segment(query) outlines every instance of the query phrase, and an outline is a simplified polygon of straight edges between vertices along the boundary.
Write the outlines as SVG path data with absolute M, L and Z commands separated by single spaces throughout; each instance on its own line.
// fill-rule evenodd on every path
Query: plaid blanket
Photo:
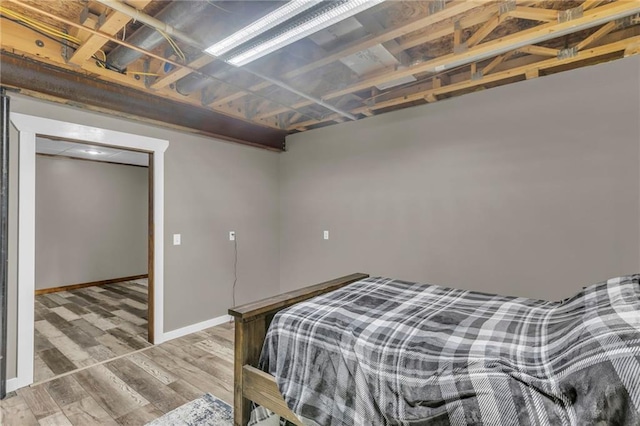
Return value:
M 369 278 L 286 309 L 276 315 L 268 333 L 261 356 L 261 368 L 274 376 L 287 404 L 306 424 L 319 425 L 619 425 L 640 425 L 640 274 L 614 279 L 585 288 L 576 296 L 556 302 L 501 296 L 381 278 Z

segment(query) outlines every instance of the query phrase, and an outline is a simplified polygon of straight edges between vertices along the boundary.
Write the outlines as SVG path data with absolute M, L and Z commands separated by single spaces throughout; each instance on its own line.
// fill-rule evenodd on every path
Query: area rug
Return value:
M 195 400 L 185 404 L 175 409 L 161 417 L 147 424 L 147 426 L 233 426 L 233 411 L 230 405 L 208 393 Z

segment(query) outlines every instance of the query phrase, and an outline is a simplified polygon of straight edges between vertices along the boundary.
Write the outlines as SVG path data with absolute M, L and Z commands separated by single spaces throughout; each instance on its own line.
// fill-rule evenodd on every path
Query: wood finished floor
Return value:
M 147 339 L 147 289 L 146 280 L 134 281 L 47 294 L 35 296 L 35 342 L 34 378 L 36 383 L 74 370 L 88 366 L 151 346 Z
M 70 425 L 142 425 L 208 392 L 231 404 L 233 392 L 233 324 L 227 323 L 222 325 L 189 335 L 98 365 L 93 366 L 34 386 L 19 389 L 0 403 L 0 424 L 8 426 L 53 425 L 59 426 Z

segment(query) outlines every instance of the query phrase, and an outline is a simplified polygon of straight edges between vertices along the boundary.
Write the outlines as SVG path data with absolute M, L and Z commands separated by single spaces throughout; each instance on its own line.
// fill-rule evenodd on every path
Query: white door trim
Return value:
M 18 214 L 19 218 L 18 231 L 18 312 L 17 377 L 10 382 L 12 390 L 29 385 L 34 381 L 34 303 L 35 281 L 35 195 L 36 135 L 50 136 L 83 142 L 114 146 L 153 153 L 154 225 L 154 332 L 156 345 L 164 340 L 163 314 L 164 286 L 163 278 L 164 266 L 164 154 L 169 145 L 169 141 L 154 138 L 93 127 L 11 112 L 10 120 L 19 132 L 19 189 Z

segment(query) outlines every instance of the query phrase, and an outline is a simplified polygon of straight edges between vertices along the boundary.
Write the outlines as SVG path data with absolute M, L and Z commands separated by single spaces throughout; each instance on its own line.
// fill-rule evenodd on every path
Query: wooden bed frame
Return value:
M 235 318 L 234 391 L 234 426 L 246 426 L 250 418 L 251 400 L 297 425 L 303 426 L 301 422 L 287 406 L 277 387 L 274 377 L 258 369 L 258 363 L 264 340 L 271 321 L 277 312 L 288 307 L 316 296 L 330 292 L 352 283 L 368 277 L 370 275 L 359 273 L 353 274 L 276 296 L 230 309 L 228 313 Z

